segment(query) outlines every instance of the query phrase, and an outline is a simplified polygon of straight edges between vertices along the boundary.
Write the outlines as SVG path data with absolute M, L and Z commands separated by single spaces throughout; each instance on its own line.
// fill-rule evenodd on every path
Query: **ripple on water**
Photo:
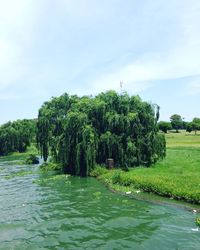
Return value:
M 4 177 L 14 172 L 21 171 L 19 166 L 12 165 L 8 167 L 2 162 L 0 168 L 0 208 L 1 212 L 0 221 L 0 249 L 17 249 L 21 250 L 26 249 L 114 249 L 191 249 L 200 249 L 200 233 L 190 230 L 195 227 L 194 221 L 195 215 L 188 211 L 169 206 L 156 205 L 141 201 L 137 201 L 108 191 L 103 185 L 96 180 L 91 178 L 85 179 L 71 177 L 68 183 L 63 179 L 51 179 L 35 171 L 24 176 L 19 176 L 8 179 Z M 28 167 L 24 167 L 23 171 L 29 171 Z M 33 182 L 36 180 L 45 180 L 45 181 Z

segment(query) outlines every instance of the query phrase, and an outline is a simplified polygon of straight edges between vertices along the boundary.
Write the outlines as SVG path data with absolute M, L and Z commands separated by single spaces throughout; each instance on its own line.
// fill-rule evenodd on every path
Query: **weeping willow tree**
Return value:
M 54 161 L 61 164 L 65 173 L 70 173 L 74 175 L 87 176 L 95 164 L 105 164 L 108 158 L 114 158 L 115 166 L 124 168 L 133 167 L 141 165 L 149 166 L 165 156 L 165 141 L 164 136 L 158 134 L 158 128 L 157 123 L 159 116 L 159 107 L 142 101 L 139 96 L 130 96 L 126 93 L 119 95 L 114 90 L 99 94 L 95 97 L 87 96 L 79 97 L 75 95 L 71 96 L 65 94 L 59 97 L 53 98 L 50 101 L 43 104 L 39 111 L 37 127 L 37 144 L 45 162 L 50 154 Z
M 36 120 L 29 120 L 25 119 L 23 120 L 19 120 L 12 122 L 8 122 L 0 126 L 0 155 L 6 155 L 11 152 L 21 152 L 19 153 L 25 152 L 27 148 L 30 144 L 32 142 L 35 140 L 36 130 Z

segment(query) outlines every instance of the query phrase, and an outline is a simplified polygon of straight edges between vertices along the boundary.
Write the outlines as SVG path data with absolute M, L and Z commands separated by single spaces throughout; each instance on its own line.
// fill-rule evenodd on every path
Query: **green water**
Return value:
M 191 212 L 174 206 L 158 205 L 142 201 L 131 199 L 111 192 L 95 179 L 91 178 L 83 179 L 75 177 L 66 178 L 66 177 L 52 178 L 39 172 L 38 167 L 17 165 L 10 162 L 4 162 L 0 161 L 0 249 L 4 250 L 9 249 L 17 249 L 21 250 L 26 249 L 98 249 L 148 249 L 152 250 L 177 249 L 200 250 L 200 231 L 192 231 L 197 228 L 194 222 L 195 215 Z M 26 170 L 27 174 L 21 173 Z

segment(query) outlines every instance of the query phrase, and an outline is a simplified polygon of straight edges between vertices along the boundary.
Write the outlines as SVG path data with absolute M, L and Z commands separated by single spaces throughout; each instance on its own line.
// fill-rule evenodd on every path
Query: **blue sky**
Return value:
M 37 117 L 38 110 L 44 101 L 48 100 L 53 96 L 59 96 L 65 92 L 78 95 L 95 94 L 109 89 L 120 90 L 120 81 L 123 81 L 123 89 L 131 95 L 139 94 L 143 100 L 158 104 L 161 108 L 161 120 L 168 120 L 171 114 L 178 113 L 187 120 L 200 116 L 200 34 L 199 30 L 200 24 L 200 0 L 194 0 L 103 0 L 0 0 L 0 123 L 12 120 Z

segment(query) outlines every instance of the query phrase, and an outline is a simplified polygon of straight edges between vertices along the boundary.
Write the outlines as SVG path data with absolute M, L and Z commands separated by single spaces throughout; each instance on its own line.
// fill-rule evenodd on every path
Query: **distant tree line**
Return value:
M 115 166 L 125 168 L 141 165 L 149 166 L 165 156 L 165 137 L 158 132 L 157 122 L 159 118 L 159 107 L 142 101 L 139 96 L 130 96 L 126 93 L 119 95 L 114 90 L 99 94 L 95 97 L 87 96 L 79 97 L 75 95 L 71 96 L 65 93 L 62 96 L 53 98 L 49 101 L 44 103 L 39 111 L 37 126 L 37 146 L 46 162 L 49 155 L 58 163 L 62 165 L 63 171 L 74 175 L 87 176 L 96 164 L 105 164 L 108 158 L 114 158 Z
M 36 132 L 36 120 L 29 120 L 26 119 L 22 120 L 18 120 L 13 122 L 9 122 L 4 124 L 0 126 L 0 155 L 6 155 L 11 152 L 25 152 L 27 148 L 30 144 L 35 138 Z
M 168 130 L 174 130 L 178 133 L 180 129 L 184 129 L 188 132 L 190 132 L 194 131 L 196 135 L 197 131 L 200 131 L 200 118 L 195 117 L 191 122 L 187 122 L 183 120 L 183 119 L 180 115 L 176 114 L 175 114 L 170 117 L 170 122 L 162 121 L 158 122 L 158 124 L 159 130 L 164 131 L 162 132 L 167 133 Z

